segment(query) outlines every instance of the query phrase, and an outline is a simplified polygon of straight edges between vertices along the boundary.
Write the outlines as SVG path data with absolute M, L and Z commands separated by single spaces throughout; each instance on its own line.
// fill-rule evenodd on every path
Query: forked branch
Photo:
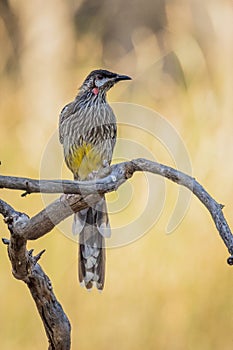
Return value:
M 222 211 L 223 206 L 214 200 L 201 184 L 197 182 L 194 178 L 180 171 L 164 165 L 144 159 L 136 159 L 131 161 L 113 165 L 101 174 L 98 174 L 100 178 L 96 180 L 83 182 L 64 180 L 33 180 L 28 178 L 24 178 L 5 176 L 0 176 L 0 188 L 4 188 L 24 191 L 23 195 L 39 192 L 48 193 L 64 193 L 61 197 L 53 202 L 40 212 L 31 218 L 24 214 L 16 211 L 8 204 L 0 199 L 0 212 L 4 217 L 11 234 L 10 240 L 4 239 L 3 241 L 8 247 L 8 252 L 11 262 L 13 270 L 13 275 L 17 278 L 23 280 L 28 286 L 35 301 L 46 331 L 50 345 L 49 349 L 70 349 L 70 324 L 61 306 L 54 295 L 49 278 L 43 271 L 38 263 L 41 253 L 36 256 L 32 256 L 32 251 L 28 252 L 26 249 L 27 240 L 32 240 L 37 239 L 42 236 L 51 231 L 53 227 L 74 213 L 79 211 L 95 203 L 99 200 L 99 195 L 116 190 L 121 185 L 137 171 L 148 172 L 162 176 L 174 182 L 187 188 L 194 193 L 199 200 L 205 205 L 212 217 L 218 231 L 230 254 L 230 256 L 227 261 L 231 266 L 233 263 L 233 236 Z
M 25 191 L 23 195 L 36 192 L 47 193 L 77 194 L 72 196 L 63 196 L 52 203 L 46 208 L 30 219 L 24 229 L 24 234 L 27 239 L 36 239 L 51 231 L 53 227 L 73 213 L 78 211 L 88 206 L 87 203 L 91 204 L 97 202 L 99 197 L 98 194 L 114 191 L 137 171 L 148 172 L 162 176 L 170 180 L 191 190 L 209 211 L 213 219 L 217 229 L 227 248 L 230 254 L 233 255 L 233 236 L 222 211 L 223 205 L 218 203 L 214 199 L 195 178 L 173 168 L 154 162 L 144 159 L 137 159 L 130 161 L 117 164 L 111 166 L 110 170 L 106 171 L 107 175 L 97 180 L 83 182 L 66 180 L 35 180 L 27 178 L 23 178 L 6 176 L 0 176 L 0 188 L 5 188 Z M 227 262 L 231 263 L 231 260 Z

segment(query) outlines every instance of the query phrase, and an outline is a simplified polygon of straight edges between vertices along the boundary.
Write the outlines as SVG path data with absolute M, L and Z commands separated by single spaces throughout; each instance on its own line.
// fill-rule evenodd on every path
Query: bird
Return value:
M 75 180 L 84 181 L 98 178 L 98 173 L 102 170 L 110 167 L 112 157 L 117 135 L 117 127 L 116 118 L 112 109 L 108 103 L 106 97 L 107 92 L 118 82 L 126 80 L 131 80 L 131 77 L 115 73 L 102 69 L 98 69 L 90 72 L 79 89 L 78 93 L 74 100 L 65 106 L 62 110 L 59 117 L 59 140 L 63 146 L 64 158 L 67 166 L 73 174 Z M 89 290 L 94 286 L 100 291 L 104 288 L 105 276 L 105 238 L 111 236 L 111 230 L 107 210 L 105 196 L 101 195 L 97 203 L 86 208 L 74 214 L 73 229 L 73 234 L 78 235 L 79 239 L 78 270 L 79 282 Z

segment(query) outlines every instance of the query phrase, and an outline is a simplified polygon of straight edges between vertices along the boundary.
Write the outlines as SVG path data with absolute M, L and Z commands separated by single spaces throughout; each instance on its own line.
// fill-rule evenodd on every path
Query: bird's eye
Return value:
M 103 76 L 99 75 L 97 77 L 98 80 L 102 80 L 103 78 Z

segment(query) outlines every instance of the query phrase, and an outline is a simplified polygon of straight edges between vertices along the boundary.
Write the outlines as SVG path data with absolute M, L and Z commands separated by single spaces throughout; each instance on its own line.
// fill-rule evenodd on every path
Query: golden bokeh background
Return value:
M 0 4 L 0 141 L 1 174 L 39 178 L 42 156 L 49 139 L 56 129 L 61 108 L 73 98 L 86 75 L 93 69 L 101 67 L 134 77 L 132 82 L 121 83 L 109 93 L 109 100 L 135 103 L 156 110 L 172 124 L 186 145 L 192 165 L 193 174 L 219 202 L 225 204 L 224 212 L 232 228 L 233 167 L 232 163 L 233 145 L 232 133 L 233 89 L 233 9 L 231 0 L 193 0 L 117 1 L 72 0 L 30 1 L 2 0 Z M 40 263 L 52 281 L 55 293 L 62 304 L 72 324 L 72 349 L 119 349 L 206 350 L 233 349 L 233 298 L 232 293 L 233 271 L 226 263 L 228 254 L 207 211 L 197 199 L 192 197 L 189 209 L 183 221 L 171 235 L 165 234 L 166 226 L 174 204 L 178 186 L 166 181 L 166 200 L 161 216 L 154 227 L 140 239 L 123 247 L 108 249 L 106 286 L 102 294 L 95 291 L 89 293 L 77 284 L 77 245 L 56 230 L 37 241 L 27 244 L 36 251 L 47 248 Z M 47 340 L 33 301 L 25 285 L 13 278 L 5 246 L 0 245 L 0 328 L 1 350 L 47 349 Z M 36 193 L 21 199 L 19 191 L 1 190 L 1 197 L 19 210 L 32 215 L 44 207 L 44 200 Z M 138 189 L 143 175 L 137 175 L 130 181 L 141 204 L 144 198 Z M 163 151 L 155 153 L 159 162 L 174 166 L 170 158 Z M 1 237 L 8 237 L 7 227 L 0 222 Z M 145 146 L 151 150 L 151 138 L 144 138 Z M 154 215 L 154 209 L 150 207 L 150 216 Z

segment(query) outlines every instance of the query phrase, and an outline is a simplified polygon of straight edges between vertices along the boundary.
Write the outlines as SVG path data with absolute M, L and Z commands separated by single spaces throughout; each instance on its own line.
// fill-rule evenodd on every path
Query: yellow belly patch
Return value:
M 102 165 L 102 159 L 100 154 L 97 149 L 94 148 L 93 145 L 84 143 L 82 145 L 76 148 L 72 149 L 67 158 L 66 157 L 66 162 L 71 171 L 82 180 L 86 179 L 88 175 L 89 174 L 93 171 L 95 171 L 99 169 Z

